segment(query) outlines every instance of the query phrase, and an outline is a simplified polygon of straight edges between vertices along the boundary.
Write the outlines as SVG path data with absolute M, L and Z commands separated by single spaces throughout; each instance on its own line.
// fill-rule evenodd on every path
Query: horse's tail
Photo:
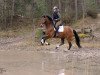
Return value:
M 76 43 L 79 48 L 81 48 L 80 41 L 80 39 L 76 31 L 74 29 L 73 32 L 75 37 Z

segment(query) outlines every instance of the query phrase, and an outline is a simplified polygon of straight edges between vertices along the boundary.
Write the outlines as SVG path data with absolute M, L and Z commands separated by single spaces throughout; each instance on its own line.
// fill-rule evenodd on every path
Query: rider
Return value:
M 53 15 L 52 15 L 54 23 L 54 27 L 56 30 L 54 36 L 55 38 L 56 34 L 57 32 L 58 34 L 58 30 L 59 26 L 56 27 L 56 23 L 61 20 L 61 18 L 58 7 L 56 6 L 54 6 L 53 9 Z

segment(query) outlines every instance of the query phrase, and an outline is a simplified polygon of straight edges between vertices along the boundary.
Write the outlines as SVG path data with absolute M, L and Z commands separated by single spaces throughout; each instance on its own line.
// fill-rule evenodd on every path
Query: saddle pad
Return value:
M 64 26 L 59 26 L 58 32 L 63 32 L 64 30 Z

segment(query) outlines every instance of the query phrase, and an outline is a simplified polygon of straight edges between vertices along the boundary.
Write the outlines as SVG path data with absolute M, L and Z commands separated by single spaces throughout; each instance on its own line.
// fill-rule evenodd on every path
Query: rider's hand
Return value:
M 55 21 L 58 21 L 58 19 L 55 19 Z
M 57 20 L 57 22 L 61 20 L 59 19 L 55 19 L 56 22 Z

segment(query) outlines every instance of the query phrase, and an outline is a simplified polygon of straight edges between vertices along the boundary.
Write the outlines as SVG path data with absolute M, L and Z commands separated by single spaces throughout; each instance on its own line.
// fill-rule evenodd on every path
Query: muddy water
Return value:
M 52 73 L 52 75 L 60 75 L 58 74 L 64 72 L 65 74 L 66 75 L 99 75 L 100 73 L 100 63 L 99 52 L 97 55 L 94 51 L 94 53 L 89 52 L 91 53 L 88 52 L 90 51 L 86 52 L 83 51 L 83 53 L 72 51 L 66 53 L 64 52 L 47 52 L 43 53 L 42 66 L 42 71 Z M 63 70 L 65 71 L 62 71 Z
M 50 51 L 1 51 L 0 54 L 0 75 L 60 75 L 61 72 L 62 74 L 63 75 L 93 75 L 100 75 L 100 50 L 98 49 L 94 50 L 88 49 L 84 49 L 86 50 L 77 51 L 79 50 L 65 51 L 67 52 L 59 51 L 57 52 L 52 50 Z

